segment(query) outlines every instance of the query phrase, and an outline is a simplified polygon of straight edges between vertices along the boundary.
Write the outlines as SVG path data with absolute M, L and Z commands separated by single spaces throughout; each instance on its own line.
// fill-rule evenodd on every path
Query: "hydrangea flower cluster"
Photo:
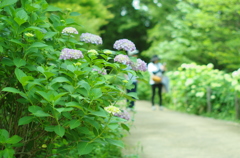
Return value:
M 130 120 L 130 114 L 125 110 L 119 113 L 116 113 L 113 115 L 127 120 Z
M 131 62 L 130 58 L 126 55 L 120 54 L 116 56 L 115 55 L 114 62 L 118 62 L 126 65 L 129 65 Z
M 136 50 L 135 44 L 131 41 L 127 39 L 122 39 L 115 41 L 115 42 L 113 46 L 114 49 L 120 50 L 131 51 L 129 52 Z
M 107 75 L 107 72 L 105 68 L 104 70 L 104 68 L 100 70 L 93 68 L 92 71 L 94 71 L 98 72 L 98 73 L 103 75 Z
M 90 43 L 98 45 L 103 43 L 102 40 L 102 38 L 100 36 L 89 33 L 82 33 L 80 37 L 80 41 L 87 43 Z
M 67 27 L 62 30 L 63 35 L 64 33 L 67 34 L 78 34 L 78 30 L 77 32 L 76 28 L 71 27 Z
M 131 62 L 131 64 L 130 64 L 132 68 L 132 70 L 136 71 L 140 70 L 141 71 L 146 71 L 147 69 L 147 65 L 143 60 L 139 59 L 137 59 L 137 62 Z
M 90 49 L 92 50 L 88 50 L 88 54 L 89 53 L 93 55 L 98 55 L 98 52 L 94 49 Z
M 33 37 L 35 36 L 31 33 L 26 33 L 24 34 L 28 37 Z
M 64 48 L 61 52 L 59 60 L 60 59 L 65 59 L 63 60 L 70 59 L 76 59 L 83 58 L 83 55 L 81 51 L 79 50 L 72 49 L 66 48 Z
M 121 112 L 121 110 L 117 107 L 111 105 L 109 106 L 104 108 L 104 110 L 111 114 L 116 114 Z
M 108 55 L 113 54 L 112 51 L 108 50 L 104 50 L 104 53 Z

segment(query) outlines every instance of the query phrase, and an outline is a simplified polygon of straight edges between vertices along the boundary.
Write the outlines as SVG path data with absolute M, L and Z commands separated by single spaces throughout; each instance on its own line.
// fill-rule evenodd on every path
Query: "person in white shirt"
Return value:
M 163 85 L 162 82 L 155 82 L 152 78 L 153 74 L 154 75 L 158 76 L 162 78 L 165 71 L 166 70 L 165 65 L 164 65 L 159 62 L 160 60 L 160 59 L 157 55 L 153 55 L 152 59 L 151 57 L 151 61 L 148 65 L 148 71 L 150 75 L 150 79 L 149 82 L 151 86 L 152 92 L 151 102 L 152 104 L 152 109 L 155 110 L 156 108 L 154 104 L 156 103 L 154 101 L 156 93 L 156 89 L 158 89 L 159 102 L 159 106 L 160 110 L 163 110 L 162 99 L 162 89 Z

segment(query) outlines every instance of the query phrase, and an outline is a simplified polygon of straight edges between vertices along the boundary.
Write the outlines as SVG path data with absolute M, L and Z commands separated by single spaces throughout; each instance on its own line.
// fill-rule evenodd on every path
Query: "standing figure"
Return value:
M 127 77 L 126 75 L 126 79 L 131 81 L 134 87 L 131 89 L 127 89 L 127 93 L 134 92 L 136 93 L 137 91 L 137 76 L 135 76 L 131 73 L 128 73 Z M 136 101 L 131 100 L 127 100 L 128 105 L 128 109 L 132 111 L 134 110 L 135 102 Z M 128 56 L 132 57 L 136 57 L 139 55 L 137 55 L 139 51 L 138 50 L 134 50 L 136 51 L 128 52 Z M 127 70 L 128 69 L 132 69 L 131 66 L 128 66 Z
M 165 65 L 164 65 L 159 62 L 160 60 L 160 59 L 157 55 L 153 55 L 151 59 L 151 61 L 148 65 L 148 71 L 150 75 L 150 80 L 149 82 L 151 86 L 152 91 L 152 95 L 151 99 L 152 107 L 153 110 L 156 110 L 154 99 L 155 99 L 156 89 L 158 90 L 159 102 L 159 109 L 162 110 L 163 110 L 162 99 L 162 90 L 163 84 L 160 80 L 160 82 L 156 82 L 151 78 L 155 75 L 162 78 L 165 71 L 166 70 Z

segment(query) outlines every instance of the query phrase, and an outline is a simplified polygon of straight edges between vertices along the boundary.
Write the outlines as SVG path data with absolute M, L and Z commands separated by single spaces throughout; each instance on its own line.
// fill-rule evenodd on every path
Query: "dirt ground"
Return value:
M 158 109 L 154 111 L 151 108 L 150 102 L 144 101 L 136 101 L 136 112 L 134 116 L 134 121 L 128 136 L 124 138 L 127 147 L 123 151 L 125 157 L 139 158 L 240 158 L 240 124 L 198 116 L 186 114 L 165 109 L 161 111 Z

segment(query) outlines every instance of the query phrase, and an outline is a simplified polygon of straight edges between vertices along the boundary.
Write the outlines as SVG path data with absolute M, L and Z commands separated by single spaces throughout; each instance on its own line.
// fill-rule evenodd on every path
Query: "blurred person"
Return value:
M 126 76 L 126 78 L 129 82 L 129 79 L 132 83 L 134 87 L 131 89 L 127 89 L 127 93 L 135 92 L 136 94 L 137 90 L 137 76 L 135 76 L 131 73 L 128 73 Z M 135 102 L 136 101 L 130 100 L 127 99 L 128 108 L 126 108 L 132 111 L 134 110 Z M 137 50 L 133 50 L 135 51 L 128 52 L 128 56 L 131 57 L 133 57 L 137 58 L 138 56 L 139 51 Z M 131 66 L 128 66 L 127 69 L 132 69 Z
M 156 110 L 155 103 L 154 98 L 155 100 L 156 90 L 156 89 L 158 90 L 159 102 L 159 109 L 162 110 L 163 110 L 162 97 L 162 89 L 163 85 L 162 81 L 164 72 L 166 71 L 166 67 L 165 64 L 160 63 L 160 57 L 159 59 L 158 55 L 153 55 L 151 59 L 151 61 L 148 65 L 148 71 L 150 75 L 150 79 L 149 82 L 151 86 L 152 93 L 151 100 L 152 106 L 152 110 Z M 153 77 L 157 77 L 155 76 L 160 77 L 161 80 L 157 81 L 155 81 L 154 82 Z

